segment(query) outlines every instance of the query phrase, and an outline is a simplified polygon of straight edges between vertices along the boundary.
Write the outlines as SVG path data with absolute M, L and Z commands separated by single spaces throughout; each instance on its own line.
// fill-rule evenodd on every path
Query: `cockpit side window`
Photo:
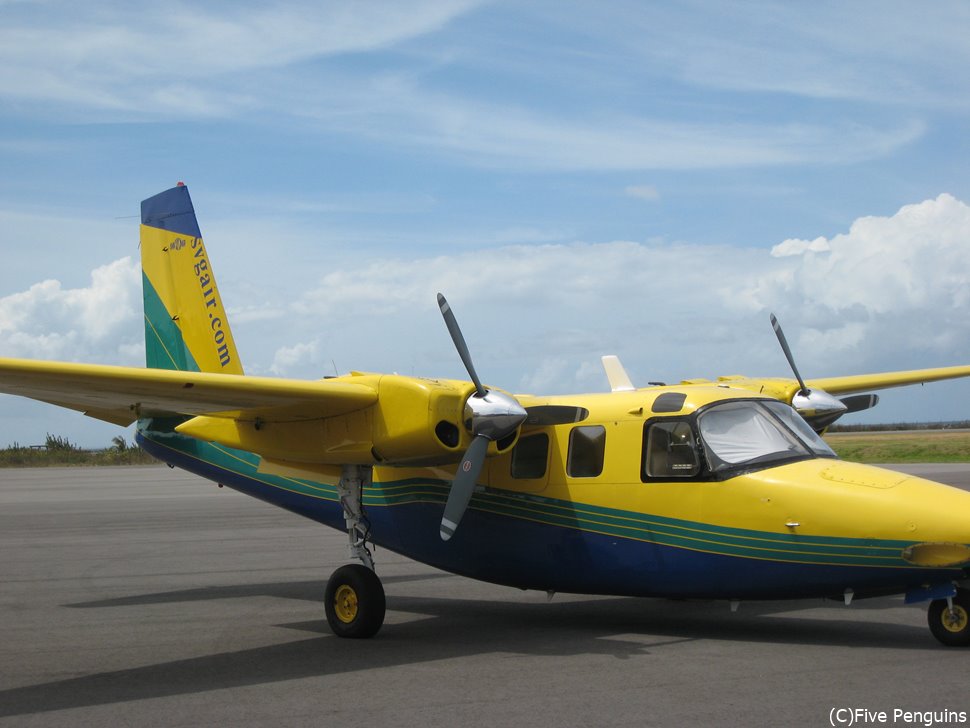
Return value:
M 642 474 L 644 480 L 658 478 L 691 478 L 698 475 L 701 469 L 701 463 L 692 429 L 688 421 L 681 420 L 648 423 L 645 434 L 644 455 Z
M 641 475 L 643 482 L 690 480 L 694 481 L 725 480 L 738 475 L 810 458 L 837 458 L 835 454 L 826 444 L 789 405 L 769 399 L 733 399 L 713 402 L 687 417 L 661 417 L 649 420 L 644 424 Z

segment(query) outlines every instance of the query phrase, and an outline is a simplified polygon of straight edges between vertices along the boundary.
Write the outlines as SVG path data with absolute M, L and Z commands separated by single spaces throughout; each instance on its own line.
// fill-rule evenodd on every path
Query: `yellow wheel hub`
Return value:
M 359 610 L 358 597 L 356 591 L 349 585 L 343 584 L 337 588 L 334 597 L 334 607 L 337 618 L 342 622 L 346 624 L 350 624 L 356 619 Z
M 966 629 L 970 618 L 966 609 L 959 605 L 954 604 L 952 610 L 946 607 L 941 614 L 941 621 L 945 629 L 954 633 L 958 633 Z

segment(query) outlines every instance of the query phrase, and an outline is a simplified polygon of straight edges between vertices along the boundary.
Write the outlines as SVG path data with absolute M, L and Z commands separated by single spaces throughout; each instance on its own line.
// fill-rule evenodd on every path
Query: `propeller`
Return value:
M 485 461 L 489 442 L 502 439 L 514 433 L 528 417 L 526 410 L 509 394 L 485 389 L 479 379 L 463 336 L 453 312 L 445 297 L 439 293 L 437 297 L 439 307 L 452 340 L 476 390 L 465 402 L 464 419 L 474 437 L 459 464 L 452 482 L 440 526 L 440 538 L 445 541 L 449 540 L 454 534 L 472 497 L 477 480 Z
M 806 420 L 813 429 L 820 432 L 833 423 L 849 410 L 849 405 L 820 389 L 811 390 L 806 385 L 799 372 L 781 326 L 774 314 L 770 314 L 770 319 L 773 329 L 791 368 L 799 384 L 799 389 L 793 397 L 791 403 L 792 407 Z

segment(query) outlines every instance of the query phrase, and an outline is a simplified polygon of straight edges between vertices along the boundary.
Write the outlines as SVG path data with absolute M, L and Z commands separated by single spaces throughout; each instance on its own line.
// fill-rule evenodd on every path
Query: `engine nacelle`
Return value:
M 463 423 L 466 401 L 475 391 L 474 385 L 464 381 L 426 379 L 393 375 L 364 375 L 350 377 L 354 382 L 374 387 L 378 395 L 377 403 L 363 409 L 329 417 L 290 420 L 266 418 L 200 416 L 191 419 L 176 428 L 179 433 L 259 454 L 273 461 L 328 465 L 358 464 L 409 465 L 429 465 L 456 462 L 471 442 L 472 436 Z M 493 453 L 506 450 L 514 444 L 515 437 L 489 445 Z

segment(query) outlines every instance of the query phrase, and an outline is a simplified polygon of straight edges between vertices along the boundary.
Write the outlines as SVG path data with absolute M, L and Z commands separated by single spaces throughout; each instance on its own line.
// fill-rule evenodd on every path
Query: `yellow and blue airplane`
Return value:
M 522 589 L 625 596 L 747 600 L 831 597 L 843 600 L 904 593 L 908 602 L 928 601 L 931 632 L 945 645 L 970 645 L 970 492 L 883 469 L 840 461 L 817 433 L 844 412 L 873 406 L 873 389 L 970 375 L 969 366 L 803 381 L 779 327 L 772 322 L 795 374 L 795 379 L 721 378 L 635 388 L 615 357 L 604 357 L 611 392 L 562 396 L 512 395 L 481 383 L 451 306 L 439 295 L 440 310 L 470 379 L 462 381 L 357 372 L 316 381 L 245 376 L 187 188 L 181 184 L 142 202 L 141 244 L 147 369 L 0 358 L 0 391 L 60 405 L 124 427 L 137 421 L 137 442 L 159 459 L 347 533 L 352 564 L 338 568 L 329 580 L 324 599 L 328 622 L 339 637 L 371 637 L 384 621 L 385 597 L 369 548 L 372 543 L 452 573 Z

